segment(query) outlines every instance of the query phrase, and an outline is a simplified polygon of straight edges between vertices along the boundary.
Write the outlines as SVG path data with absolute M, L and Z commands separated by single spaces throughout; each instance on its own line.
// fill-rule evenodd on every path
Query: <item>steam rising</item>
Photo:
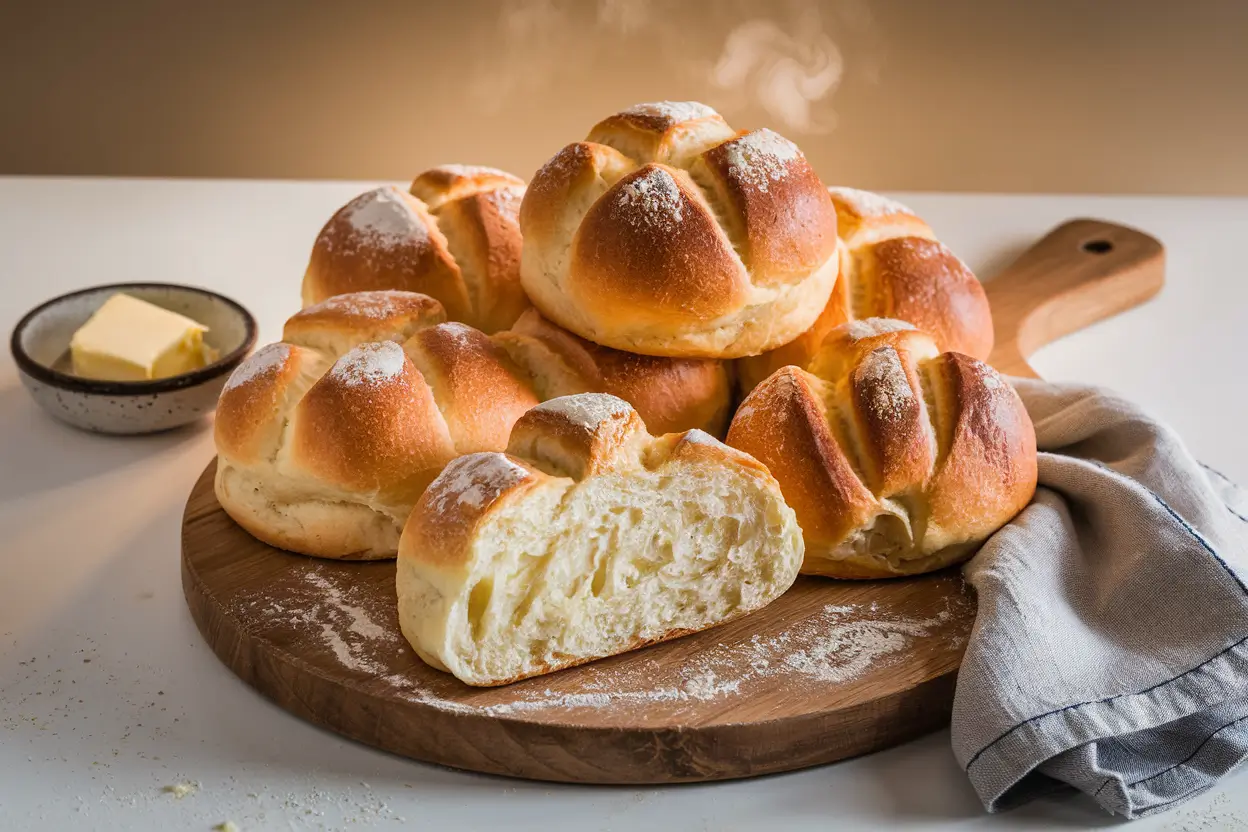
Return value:
M 841 81 L 844 67 L 842 55 L 835 43 L 816 28 L 803 39 L 788 33 L 773 21 L 760 19 L 743 22 L 729 34 L 710 80 L 724 90 L 745 90 L 772 116 L 791 128 L 805 132 L 824 132 L 831 125 L 817 123 L 811 110 L 834 91 Z
M 726 1 L 693 3 L 682 0 L 596 0 L 592 4 L 570 0 L 504 0 L 499 20 L 501 43 L 490 45 L 474 84 L 474 93 L 486 107 L 498 108 L 521 97 L 559 86 L 560 78 L 592 71 L 602 51 L 616 48 L 647 61 L 659 61 L 671 75 L 672 84 L 657 97 L 699 98 L 726 113 L 759 107 L 790 132 L 808 134 L 829 131 L 836 122 L 829 103 L 845 76 L 847 61 L 839 43 L 857 46 L 855 70 L 870 78 L 875 74 L 873 26 L 864 0 L 795 0 L 765 4 Z

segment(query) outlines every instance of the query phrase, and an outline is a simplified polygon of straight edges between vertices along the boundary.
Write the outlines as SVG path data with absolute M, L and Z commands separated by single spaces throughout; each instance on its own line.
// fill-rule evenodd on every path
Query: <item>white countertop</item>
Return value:
M 230 819 L 242 830 L 369 829 L 658 830 L 1088 828 L 1115 823 L 1086 800 L 1052 798 L 1000 816 L 986 816 L 951 754 L 947 732 L 865 758 L 791 774 L 713 785 L 637 789 L 559 786 L 460 773 L 397 758 L 319 730 L 270 704 L 227 671 L 203 643 L 183 603 L 179 572 L 179 528 L 184 499 L 213 452 L 210 431 L 203 428 L 147 438 L 108 438 L 79 433 L 48 418 L 26 397 L 7 352 L 0 359 L 0 775 L 0 830 L 205 830 Z M 978 273 L 989 276 L 1049 228 L 1072 216 L 1094 216 L 1131 224 L 1156 235 L 1168 248 L 1168 285 L 1157 301 L 1045 349 L 1032 363 L 1043 376 L 1112 385 L 1171 421 L 1200 458 L 1241 482 L 1248 482 L 1248 445 L 1241 433 L 1248 402 L 1242 362 L 1248 354 L 1248 287 L 1243 256 L 1248 200 L 901 194 Z M 261 322 L 261 343 L 278 337 L 283 320 L 298 308 L 301 276 L 314 235 L 333 210 L 366 186 L 360 183 L 0 179 L 0 332 L 7 334 L 23 312 L 48 297 L 92 284 L 131 280 L 187 282 L 218 290 L 246 304 Z M 1248 772 L 1185 807 L 1132 825 L 1139 830 L 1248 830 Z M 199 790 L 179 799 L 161 788 L 185 781 Z

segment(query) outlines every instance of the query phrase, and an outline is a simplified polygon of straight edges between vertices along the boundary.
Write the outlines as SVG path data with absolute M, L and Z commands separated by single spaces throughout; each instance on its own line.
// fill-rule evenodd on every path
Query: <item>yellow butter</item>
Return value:
M 204 343 L 203 336 L 208 328 L 193 320 L 120 292 L 110 297 L 73 336 L 70 346 L 73 373 L 84 378 L 117 381 L 139 381 L 170 377 L 202 367 L 217 359 L 217 352 Z

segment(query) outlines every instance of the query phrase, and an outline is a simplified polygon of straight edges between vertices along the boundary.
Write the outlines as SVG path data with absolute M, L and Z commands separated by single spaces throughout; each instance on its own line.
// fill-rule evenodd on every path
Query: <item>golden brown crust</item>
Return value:
M 412 502 L 456 452 L 430 389 L 399 345 L 389 342 L 362 344 L 339 359 L 328 372 L 317 381 L 297 405 L 292 422 L 291 461 L 309 475 L 347 491 L 376 494 L 386 502 Z
M 391 186 L 377 188 L 354 199 L 335 214 L 317 237 L 304 279 L 303 302 L 306 307 L 336 295 L 360 291 L 393 289 L 426 293 L 442 303 L 449 317 L 492 332 L 509 326 L 528 305 L 519 281 L 521 247 L 518 212 L 524 181 L 504 172 L 489 168 L 448 165 L 426 171 L 413 180 L 410 194 Z
M 663 461 L 670 460 L 718 464 L 726 461 L 739 467 L 740 472 L 771 481 L 775 481 L 766 466 L 748 453 L 723 443 L 703 431 L 691 430 L 681 433 L 672 433 L 658 438 L 652 446 L 646 460 L 648 467 L 656 467 Z
M 781 366 L 792 365 L 806 368 L 829 332 L 840 324 L 853 320 L 877 317 L 905 320 L 933 336 L 941 349 L 960 352 L 985 360 L 993 346 L 993 325 L 987 299 L 982 286 L 966 265 L 936 239 L 930 227 L 903 205 L 873 193 L 846 188 L 829 188 L 841 239 L 840 270 L 831 299 L 811 328 L 783 347 L 740 362 L 738 372 L 744 392 Z
M 637 106 L 598 123 L 585 141 L 564 148 L 534 176 L 519 216 L 525 240 L 520 277 L 534 305 L 553 322 L 595 343 L 629 352 L 666 357 L 735 358 L 778 347 L 810 327 L 829 298 L 835 278 L 836 214 L 819 179 L 794 145 L 766 129 L 736 136 L 713 110 L 687 101 Z
M 223 475 L 218 485 L 218 498 L 231 516 L 262 539 L 305 553 L 329 557 L 375 558 L 393 556 L 400 524 L 425 485 L 449 459 L 468 452 L 504 449 L 515 420 L 546 396 L 605 390 L 636 396 L 646 413 L 657 414 L 656 424 L 718 428 L 724 421 L 731 394 L 724 362 L 650 358 L 624 354 L 586 342 L 545 321 L 531 310 L 521 334 L 503 332 L 492 337 L 459 323 L 438 324 L 438 304 L 420 295 L 398 292 L 340 296 L 293 316 L 284 330 L 291 341 L 265 348 L 240 369 L 240 381 L 228 387 L 217 412 L 217 441 Z M 517 338 L 550 346 L 534 356 L 567 388 L 551 394 L 533 383 L 540 368 L 516 364 L 509 343 Z M 338 357 L 354 371 L 328 372 Z M 399 347 L 399 362 L 373 353 L 391 353 Z
M 459 200 L 473 195 L 518 187 L 522 189 L 525 181 L 507 172 L 489 167 L 450 164 L 434 167 L 419 174 L 412 182 L 409 192 L 422 201 L 435 213 L 446 203 Z
M 864 301 L 859 311 L 859 317 L 885 317 L 906 320 L 932 335 L 941 348 L 983 359 L 990 353 L 993 343 L 993 325 L 984 289 L 969 268 L 940 242 L 919 237 L 903 237 L 886 240 L 863 250 L 859 279 L 874 286 L 863 291 Z
M 697 428 L 722 438 L 730 414 L 732 382 L 729 362 L 712 359 L 690 359 L 644 356 L 600 346 L 577 336 L 542 318 L 536 310 L 529 309 L 506 334 L 497 336 L 512 355 L 533 377 L 539 393 L 546 397 L 582 392 L 600 392 L 615 395 L 631 403 L 652 432 L 660 434 Z M 521 339 L 530 339 L 540 344 L 540 350 L 527 349 Z
M 977 537 L 986 536 L 1027 506 L 1034 494 L 1037 476 L 1036 442 L 1033 423 L 1015 390 L 984 362 L 953 352 L 943 355 L 943 376 L 950 387 L 950 398 L 956 402 L 956 414 L 951 419 L 951 444 L 932 480 L 931 525 L 942 530 L 961 530 Z
M 273 456 L 278 450 L 284 415 L 292 403 L 291 399 L 303 394 L 299 384 L 301 378 L 308 375 L 314 378 L 326 367 L 323 358 L 315 352 L 292 345 L 277 343 L 261 348 L 238 367 L 224 386 L 214 420 L 214 439 L 220 453 L 227 454 L 245 464 L 254 464 Z
M 522 498 L 526 492 L 551 478 L 529 462 L 501 452 L 478 452 L 458 457 L 449 463 L 430 487 L 423 492 L 404 527 L 398 554 L 401 561 L 417 559 L 438 570 L 460 566 L 469 549 L 467 545 L 477 526 L 508 501 Z
M 849 281 L 843 276 L 848 266 L 849 254 L 843 243 L 838 243 L 838 275 L 831 296 L 813 325 L 790 342 L 763 354 L 741 358 L 734 363 L 740 391 L 744 395 L 775 371 L 786 366 L 805 368 L 818 350 L 825 337 L 837 327 L 851 320 L 851 300 L 849 296 Z
M 508 453 L 528 459 L 553 476 L 566 476 L 577 480 L 612 469 L 618 464 L 636 465 L 636 457 L 623 451 L 641 438 L 649 438 L 646 426 L 635 409 L 622 399 L 604 394 L 581 394 L 556 398 L 531 409 L 516 422 L 508 443 Z
M 451 245 L 462 274 L 473 313 L 471 324 L 488 334 L 509 328 L 530 305 L 519 278 L 522 243 L 518 222 L 518 213 L 524 191 L 523 186 L 512 186 L 468 195 L 445 203 L 437 215 L 439 224 Z
M 612 392 L 605 389 L 599 389 L 602 385 L 600 359 L 609 355 L 632 355 L 600 346 L 577 336 L 542 317 L 536 309 L 531 309 L 519 318 L 508 334 L 538 342 L 546 353 L 557 357 L 565 368 L 587 386 L 575 392 Z M 561 392 L 554 395 L 564 395 L 568 393 Z
M 672 359 L 637 355 L 600 347 L 596 355 L 603 391 L 616 395 L 634 404 L 649 428 L 656 434 L 682 431 L 696 428 L 722 438 L 730 415 L 732 381 L 727 363 L 716 359 Z
M 517 419 L 528 410 L 538 404 L 538 399 L 508 358 L 486 335 L 466 325 L 452 322 L 420 331 L 406 343 L 404 349 L 419 369 L 425 382 L 431 389 L 458 454 L 499 449 L 501 439 L 505 440 Z
M 726 206 L 720 215 L 737 220 L 741 228 L 738 248 L 755 285 L 768 287 L 794 282 L 818 268 L 837 252 L 837 217 L 824 186 L 797 146 L 766 128 L 737 136 L 703 153 L 702 158 L 721 204 Z
M 283 341 L 321 350 L 337 357 L 355 345 L 369 341 L 403 341 L 420 329 L 435 325 L 446 320 L 445 310 L 440 303 L 427 295 L 401 291 L 373 291 L 338 295 L 302 310 L 288 319 L 283 328 Z
M 779 482 L 787 503 L 795 511 L 809 550 L 832 544 L 866 521 L 875 505 L 874 497 L 857 476 L 845 452 L 832 433 L 823 399 L 823 381 L 795 367 L 785 367 L 764 381 L 743 401 L 730 427 L 726 443 L 760 460 Z
M 613 315 L 627 316 L 643 326 L 661 323 L 674 328 L 692 327 L 728 314 L 744 303 L 749 289 L 745 273 L 728 240 L 686 172 L 658 164 L 648 164 L 617 182 L 587 213 L 572 245 L 570 271 L 565 292 L 578 308 L 614 309 Z
M 634 106 L 606 118 L 593 127 L 588 136 L 587 141 L 608 145 L 635 159 L 644 159 L 666 163 L 679 164 L 702 150 L 732 136 L 733 132 L 717 112 L 697 102 L 660 102 Z
M 563 223 L 562 211 L 574 198 L 574 194 L 584 191 L 603 191 L 631 170 L 630 159 L 607 145 L 590 142 L 577 142 L 564 147 L 538 170 L 526 190 L 520 209 L 519 222 L 525 239 L 540 247 L 553 237 L 559 236 Z
M 392 185 L 363 193 L 334 214 L 317 237 L 304 279 L 303 300 L 305 306 L 315 304 L 335 295 L 353 292 L 394 289 L 424 293 L 439 300 L 453 319 L 459 319 L 469 313 L 467 294 L 444 237 L 423 202 Z
M 847 323 L 835 328 L 826 336 L 820 348 L 808 363 L 808 369 L 818 377 L 830 380 L 838 380 L 848 376 L 868 354 L 881 347 L 888 346 L 904 352 L 918 361 L 937 356 L 939 351 L 930 335 L 919 330 L 908 322 L 892 319 L 870 318 Z
M 838 234 L 851 250 L 878 240 L 901 236 L 934 237 L 932 229 L 905 205 L 872 192 L 851 188 L 834 186 L 827 188 L 838 217 Z
M 417 294 L 345 295 L 294 316 L 285 328 L 288 335 L 307 346 L 284 342 L 264 348 L 240 367 L 218 405 L 216 434 L 219 457 L 218 497 L 228 513 L 258 537 L 304 553 L 329 557 L 377 558 L 394 556 L 402 522 L 424 487 L 451 458 L 468 451 L 504 449 L 514 420 L 539 401 L 521 373 L 487 335 L 459 323 L 426 326 L 440 317 L 438 304 Z M 354 343 L 361 337 L 379 337 L 385 340 Z
M 923 488 L 935 461 L 936 449 L 924 403 L 923 390 L 912 362 L 904 360 L 895 347 L 884 345 L 874 349 L 849 373 L 849 396 L 864 451 L 859 457 L 868 488 L 879 497 L 887 497 L 912 488 Z
M 1036 452 L 1034 428 L 1015 391 L 984 362 L 953 352 L 939 354 L 932 337 L 900 322 L 870 319 L 846 324 L 832 331 L 809 365 L 814 374 L 789 366 L 764 379 L 744 401 L 730 428 L 727 442 L 759 458 L 777 479 L 803 530 L 807 548 L 803 572 L 843 578 L 873 578 L 917 574 L 961 561 L 1029 502 L 1036 487 Z

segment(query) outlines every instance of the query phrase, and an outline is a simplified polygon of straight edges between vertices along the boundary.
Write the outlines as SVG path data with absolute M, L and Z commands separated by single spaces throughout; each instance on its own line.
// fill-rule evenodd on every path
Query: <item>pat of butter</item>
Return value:
M 84 378 L 115 381 L 137 381 L 165 378 L 203 367 L 217 358 L 217 352 L 202 342 L 206 327 L 186 317 L 121 293 L 110 297 L 74 335 L 70 345 L 73 373 Z

